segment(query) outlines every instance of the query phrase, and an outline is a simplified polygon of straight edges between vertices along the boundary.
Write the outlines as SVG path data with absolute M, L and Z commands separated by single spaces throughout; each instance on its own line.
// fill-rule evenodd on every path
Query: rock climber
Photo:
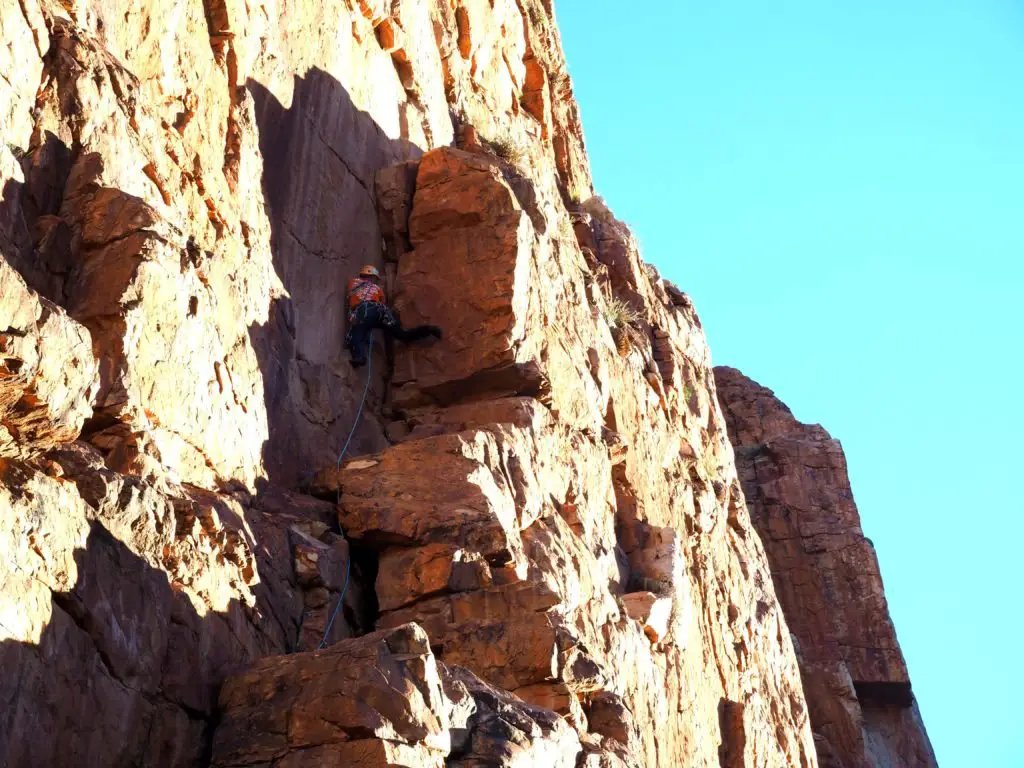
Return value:
M 359 271 L 359 276 L 350 280 L 347 289 L 347 298 L 349 309 L 349 329 L 346 339 L 346 345 L 350 352 L 352 365 L 357 368 L 366 365 L 371 333 L 375 329 L 381 329 L 394 338 L 404 342 L 415 341 L 432 336 L 438 339 L 442 337 L 442 329 L 433 325 L 422 325 L 404 330 L 392 309 L 387 306 L 385 293 L 380 284 L 380 273 L 373 265 L 366 265 Z

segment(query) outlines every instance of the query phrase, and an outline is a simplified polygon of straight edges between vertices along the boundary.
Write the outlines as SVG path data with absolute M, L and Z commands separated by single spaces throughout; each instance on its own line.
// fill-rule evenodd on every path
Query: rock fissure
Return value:
M 363 178 L 354 171 L 344 156 L 338 152 L 327 138 L 323 136 L 319 129 L 317 121 L 303 111 L 302 113 L 304 118 L 313 130 L 319 140 L 332 156 L 340 162 L 350 177 L 362 188 L 371 204 L 375 201 L 374 192 Z

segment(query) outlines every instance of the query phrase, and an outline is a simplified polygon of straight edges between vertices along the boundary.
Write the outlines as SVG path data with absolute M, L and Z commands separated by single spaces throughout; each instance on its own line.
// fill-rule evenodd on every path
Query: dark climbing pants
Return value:
M 384 304 L 373 302 L 361 302 L 352 313 L 346 343 L 352 357 L 352 365 L 360 366 L 366 363 L 369 352 L 370 337 L 373 330 L 379 329 L 384 331 L 393 338 L 403 342 L 415 341 L 431 336 L 440 337 L 440 331 L 436 326 L 422 325 L 407 329 L 403 328 L 392 310 Z

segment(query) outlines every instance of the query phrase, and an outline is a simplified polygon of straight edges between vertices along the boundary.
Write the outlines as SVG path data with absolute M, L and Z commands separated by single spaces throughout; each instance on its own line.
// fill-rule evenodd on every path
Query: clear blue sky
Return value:
M 864 529 L 878 549 L 891 610 L 927 727 L 942 768 L 1024 766 L 1021 653 L 1024 520 L 1020 488 L 1024 475 L 1022 288 L 1024 283 L 1024 2 L 1017 0 L 659 0 L 634 5 L 608 0 L 556 0 L 556 8 L 582 114 L 597 189 L 640 236 L 646 258 L 693 297 L 704 321 L 716 363 L 734 365 L 776 392 L 803 421 L 820 423 L 844 443 Z

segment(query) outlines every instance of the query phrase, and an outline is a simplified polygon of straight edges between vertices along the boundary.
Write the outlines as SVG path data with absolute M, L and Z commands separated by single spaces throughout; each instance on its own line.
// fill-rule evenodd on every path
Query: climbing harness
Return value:
M 369 341 L 369 351 L 367 357 L 366 381 L 363 394 L 347 439 L 337 459 L 336 466 L 336 474 L 340 469 L 341 463 L 348 449 L 353 438 L 364 408 L 372 375 L 372 368 L 374 332 L 371 330 Z M 346 567 L 346 575 L 344 585 L 326 628 L 320 644 L 317 649 L 318 651 L 326 649 L 329 635 L 342 606 L 350 582 L 352 553 L 350 546 Z M 340 506 L 341 486 L 339 481 L 337 493 L 337 502 Z

